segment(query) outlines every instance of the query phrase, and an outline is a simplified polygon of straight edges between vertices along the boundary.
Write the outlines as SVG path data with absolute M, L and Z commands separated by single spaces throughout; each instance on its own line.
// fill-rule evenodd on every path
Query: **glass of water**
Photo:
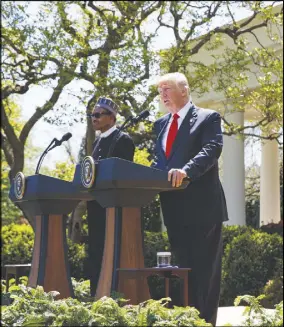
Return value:
M 157 252 L 157 267 L 167 267 L 171 265 L 171 252 Z

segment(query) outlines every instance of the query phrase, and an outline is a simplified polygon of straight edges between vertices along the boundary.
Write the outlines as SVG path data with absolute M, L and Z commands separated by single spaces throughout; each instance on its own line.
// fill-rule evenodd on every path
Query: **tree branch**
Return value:
M 28 59 L 29 60 L 33 61 L 37 60 L 42 61 L 43 59 L 42 57 L 36 56 L 29 53 L 25 51 L 20 50 L 18 47 L 16 47 L 12 40 L 3 34 L 1 36 L 15 51 L 16 52 L 24 57 L 26 56 Z M 45 60 L 53 62 L 59 67 L 62 67 L 62 63 L 58 59 L 47 55 L 45 58 Z
M 67 74 L 63 74 L 66 72 L 62 72 L 57 85 L 53 91 L 53 92 L 50 98 L 42 107 L 43 108 L 37 108 L 36 111 L 30 118 L 26 123 L 21 131 L 19 139 L 22 144 L 26 144 L 25 143 L 30 132 L 32 128 L 39 119 L 45 115 L 48 111 L 52 109 L 57 102 L 62 92 L 64 87 L 72 81 L 73 77 L 74 76 Z M 73 69 L 75 70 L 74 66 Z
M 1 93 L 3 94 L 1 95 L 3 100 L 7 98 L 12 94 L 14 93 L 17 94 L 22 94 L 26 93 L 29 89 L 29 87 L 30 83 L 28 81 L 26 84 L 21 86 L 22 85 L 8 86 L 4 87 L 4 88 Z
M 59 1 L 57 2 L 58 12 L 61 19 L 62 25 L 62 26 L 65 32 L 72 36 L 73 38 L 79 42 L 85 43 L 85 42 L 84 38 L 80 35 L 78 33 L 72 26 L 72 22 L 71 22 L 68 20 L 66 12 L 65 13 L 66 3 L 63 1 Z
M 203 45 L 209 41 L 214 34 L 219 33 L 226 34 L 230 37 L 236 42 L 236 40 L 239 36 L 243 34 L 252 32 L 252 31 L 262 27 L 266 27 L 268 23 L 268 21 L 266 20 L 256 25 L 254 25 L 242 30 L 242 28 L 246 26 L 250 23 L 257 17 L 258 11 L 256 11 L 250 18 L 245 21 L 237 28 L 236 26 L 230 27 L 225 27 L 223 28 L 217 27 L 210 32 L 205 36 L 202 36 L 202 38 L 190 51 L 191 55 L 198 53 L 198 52 Z M 279 13 L 276 13 L 275 16 L 279 16 Z M 213 18 L 212 14 L 210 17 Z M 190 30 L 189 33 L 191 32 Z
M 193 22 L 191 27 L 185 38 L 185 41 L 188 41 L 190 37 L 191 37 L 194 32 L 195 28 L 204 24 L 209 20 L 215 16 L 218 10 L 222 3 L 222 1 L 219 1 L 213 11 L 212 13 L 211 10 L 211 6 L 209 9 L 206 17 L 202 19 L 198 22 L 195 21 Z M 210 39 L 209 37 L 208 41 Z
M 262 119 L 253 125 L 249 126 L 241 126 L 237 128 L 235 128 L 233 123 L 228 122 L 223 116 L 222 119 L 227 126 L 232 129 L 229 131 L 224 131 L 223 134 L 229 136 L 240 134 L 246 136 L 256 137 L 262 139 L 271 140 L 275 140 L 280 144 L 279 138 L 281 137 L 282 133 L 271 133 L 271 134 L 267 136 L 244 132 L 245 130 L 249 129 L 253 129 L 260 126 L 263 127 L 267 126 L 270 122 L 271 124 L 272 119 L 269 119 L 266 117 Z

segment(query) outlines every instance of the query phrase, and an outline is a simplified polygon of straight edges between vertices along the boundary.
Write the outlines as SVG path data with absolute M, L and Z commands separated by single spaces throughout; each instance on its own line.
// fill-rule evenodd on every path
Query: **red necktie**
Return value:
M 178 130 L 178 124 L 177 119 L 178 121 L 179 115 L 174 113 L 173 118 L 169 131 L 167 138 L 166 147 L 166 157 L 169 158 L 171 152 L 172 146 L 176 137 Z

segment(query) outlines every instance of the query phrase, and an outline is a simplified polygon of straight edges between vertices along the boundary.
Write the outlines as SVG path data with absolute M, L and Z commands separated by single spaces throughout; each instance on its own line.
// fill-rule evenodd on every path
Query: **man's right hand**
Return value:
M 187 178 L 187 175 L 185 171 L 181 169 L 171 169 L 168 173 L 168 181 L 171 182 L 173 187 L 180 187 L 184 178 Z

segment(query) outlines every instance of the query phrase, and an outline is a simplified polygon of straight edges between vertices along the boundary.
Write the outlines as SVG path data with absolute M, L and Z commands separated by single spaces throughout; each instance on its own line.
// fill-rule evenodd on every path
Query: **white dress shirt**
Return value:
M 98 147 L 100 146 L 101 139 L 104 138 L 105 138 L 112 134 L 117 128 L 115 125 L 108 130 L 100 134 L 96 140 L 98 140 L 96 144 L 96 145 L 93 150 L 92 155 L 92 157 Z M 102 157 L 97 158 L 99 159 Z M 101 151 L 101 149 L 98 150 Z
M 112 134 L 117 128 L 115 125 L 108 130 L 100 134 L 100 138 L 105 138 Z
M 178 125 L 178 129 L 179 129 L 183 121 L 189 110 L 192 105 L 192 102 L 193 101 L 189 100 L 186 105 L 177 112 L 177 113 L 179 116 L 178 121 L 177 119 Z M 173 115 L 175 114 L 171 114 L 171 116 L 170 120 L 169 120 L 162 138 L 162 146 L 164 151 L 166 151 L 166 146 L 167 138 L 171 124 L 173 120 Z

